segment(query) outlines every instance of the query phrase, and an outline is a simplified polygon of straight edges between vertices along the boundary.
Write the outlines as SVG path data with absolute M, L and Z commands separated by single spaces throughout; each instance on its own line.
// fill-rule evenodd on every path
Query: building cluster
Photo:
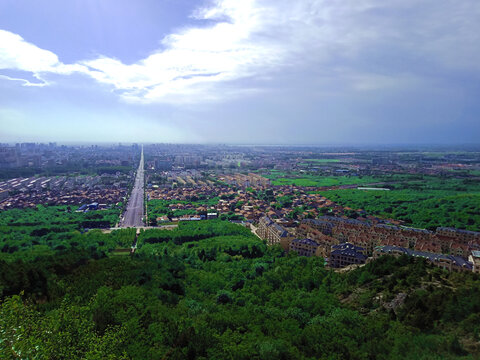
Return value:
M 194 221 L 209 220 L 218 218 L 218 213 L 212 212 L 208 212 L 208 213 L 197 215 L 183 215 L 183 216 L 168 218 L 170 217 L 164 216 L 158 217 L 157 220 L 158 223 L 167 222 L 190 221 Z
M 244 174 L 240 173 L 224 174 L 206 174 L 195 169 L 178 169 L 174 170 L 165 170 L 160 172 L 158 171 L 153 175 L 149 173 L 148 180 L 149 184 L 152 188 L 167 187 L 175 188 L 176 187 L 196 187 L 200 188 L 204 186 L 227 185 L 237 186 L 244 189 L 249 187 L 260 188 L 265 188 L 271 185 L 270 179 L 264 177 L 253 173 Z
M 335 268 L 356 264 L 366 263 L 368 256 L 378 257 L 383 254 L 399 255 L 404 254 L 411 256 L 424 258 L 434 265 L 453 271 L 480 271 L 480 232 L 476 232 L 457 229 L 440 227 L 434 232 L 421 229 L 409 228 L 329 216 L 324 216 L 317 219 L 304 219 L 297 228 L 289 233 L 279 224 L 266 216 L 258 222 L 257 235 L 272 245 L 279 244 L 287 251 L 295 251 L 302 256 L 320 256 L 326 258 L 330 266 Z
M 157 171 L 154 173 L 148 173 L 147 178 L 148 188 L 154 190 L 154 189 L 163 188 L 192 187 L 214 186 L 215 182 L 202 174 L 199 170 L 193 169 L 179 169 L 175 170 L 169 170 Z
M 404 255 L 426 259 L 430 263 L 438 267 L 440 267 L 446 270 L 459 272 L 462 271 L 473 271 L 473 263 L 463 257 L 451 255 L 434 253 L 415 250 L 396 246 L 383 245 L 376 247 L 373 254 L 373 259 L 383 255 L 387 255 L 400 256 Z
M 193 153 L 193 154 L 186 153 L 186 154 L 175 154 L 160 156 L 155 156 L 147 163 L 147 167 L 152 170 L 166 171 L 182 169 L 194 169 L 204 167 L 203 156 L 198 154 Z
M 273 170 L 298 172 L 302 171 L 326 175 L 371 175 L 391 173 L 396 173 L 426 175 L 436 175 L 449 173 L 453 170 L 459 171 L 480 169 L 479 161 L 467 152 L 447 153 L 432 155 L 431 153 L 419 151 L 363 151 L 332 148 L 333 149 L 305 148 L 282 146 L 269 147 L 257 146 L 252 147 L 217 145 L 204 146 L 199 145 L 161 144 L 145 145 L 145 151 L 152 155 L 147 162 L 146 168 L 161 170 L 192 169 L 212 170 L 240 172 L 257 170 L 266 171 Z
M 249 166 L 251 162 L 247 157 L 245 153 L 250 153 L 252 149 L 232 146 L 218 145 L 212 145 L 208 146 L 200 145 L 172 144 L 152 144 L 144 146 L 145 151 L 151 155 L 147 160 L 146 169 L 165 171 L 188 169 L 210 169 L 235 168 Z
M 100 146 L 96 145 L 88 146 L 71 146 L 61 145 L 59 146 L 55 143 L 42 144 L 34 143 L 18 143 L 14 145 L 4 144 L 0 144 L 0 169 L 30 168 L 41 169 L 47 168 L 52 169 L 59 167 L 70 166 L 79 168 L 85 164 L 100 166 L 132 166 L 135 156 L 139 149 L 138 145 L 122 146 L 123 145 L 107 146 Z
M 205 184 L 194 187 L 180 187 L 160 186 L 147 188 L 148 200 L 158 199 L 170 202 L 169 208 L 173 211 L 178 210 L 192 210 L 198 214 L 207 211 L 212 211 L 223 214 L 228 213 L 234 214 L 253 222 L 258 222 L 260 218 L 266 215 L 273 219 L 283 221 L 294 218 L 300 219 L 320 216 L 322 209 L 334 214 L 342 214 L 346 208 L 342 207 L 318 194 L 310 193 L 300 187 L 292 186 L 281 186 L 271 189 L 270 197 L 261 197 L 258 191 L 263 189 L 255 187 L 256 192 L 245 189 L 236 190 L 231 187 L 217 183 L 210 185 Z M 279 197 L 288 198 L 288 202 L 280 204 L 275 200 Z M 216 204 L 211 205 L 211 200 L 218 198 Z M 197 184 L 201 181 L 196 180 Z
M 256 229 L 256 234 L 261 238 L 267 241 L 268 245 L 279 245 L 287 252 L 292 251 L 297 253 L 301 256 L 317 256 L 326 258 L 330 267 L 339 268 L 354 264 L 363 264 L 367 259 L 366 252 L 364 248 L 348 243 L 332 242 L 328 245 L 324 243 L 323 244 L 309 237 L 298 237 L 294 230 L 287 231 L 281 224 L 271 219 L 267 216 L 263 216 L 260 220 Z
M 267 187 L 271 185 L 271 181 L 267 178 L 264 177 L 257 174 L 252 173 L 244 174 L 239 173 L 231 175 L 219 175 L 218 179 L 226 184 L 231 185 L 238 186 L 242 188 L 252 187 L 259 188 L 263 188 Z
M 440 227 L 435 231 L 390 225 L 383 223 L 378 223 L 328 216 L 324 216 L 317 219 L 304 219 L 298 228 L 299 233 L 314 239 L 323 244 L 330 246 L 334 243 L 348 242 L 365 248 L 368 254 L 372 254 L 375 247 L 382 245 L 396 246 L 425 252 L 450 254 L 467 258 L 472 250 L 480 249 L 480 233 L 471 231 Z
M 123 200 L 128 191 L 129 177 L 119 173 L 115 175 L 89 176 L 82 176 L 68 177 L 64 176 L 54 177 L 40 177 L 18 178 L 11 179 L 0 183 L 0 210 L 12 208 L 21 208 L 34 207 L 39 204 L 58 205 L 78 205 L 86 203 L 96 202 L 102 204 L 115 204 Z

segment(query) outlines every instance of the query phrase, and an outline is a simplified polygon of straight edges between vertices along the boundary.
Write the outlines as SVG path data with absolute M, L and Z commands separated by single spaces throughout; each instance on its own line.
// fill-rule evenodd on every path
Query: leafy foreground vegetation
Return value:
M 473 358 L 480 354 L 480 278 L 472 274 L 449 274 L 415 259 L 384 257 L 350 273 L 337 273 L 323 268 L 323 259 L 299 257 L 294 254 L 286 256 L 279 248 L 267 246 L 243 227 L 219 221 L 180 224 L 179 229 L 146 231 L 139 235 L 137 253 L 131 257 L 110 256 L 100 249 L 71 247 L 26 260 L 0 261 L 0 359 L 316 359 L 444 359 Z M 101 234 L 94 232 L 82 235 L 94 237 Z
M 334 190 L 319 192 L 324 196 L 338 204 L 356 209 L 362 209 L 371 215 L 402 220 L 413 226 L 432 230 L 439 226 L 445 226 L 476 231 L 480 231 L 480 185 L 479 181 L 468 179 L 443 179 L 427 177 L 423 180 L 399 182 L 392 185 L 392 191 L 370 191 L 351 189 Z

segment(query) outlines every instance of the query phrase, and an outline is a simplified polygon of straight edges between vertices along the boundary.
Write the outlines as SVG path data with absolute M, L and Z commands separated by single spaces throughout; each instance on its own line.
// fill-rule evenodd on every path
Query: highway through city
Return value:
M 139 227 L 144 226 L 143 220 L 144 212 L 144 162 L 143 145 L 142 148 L 141 157 L 138 169 L 136 175 L 135 181 L 127 206 L 124 216 L 121 222 L 121 227 Z

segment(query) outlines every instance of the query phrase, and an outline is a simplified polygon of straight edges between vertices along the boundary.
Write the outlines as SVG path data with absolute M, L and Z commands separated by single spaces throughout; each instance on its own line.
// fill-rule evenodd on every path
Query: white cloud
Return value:
M 480 51 L 477 45 L 480 40 L 480 25 L 475 19 L 479 14 L 478 0 L 464 0 L 460 6 L 457 1 L 447 0 L 441 3 L 431 0 L 420 3 L 415 0 L 394 0 L 386 2 L 382 0 L 215 0 L 208 6 L 197 9 L 192 16 L 196 20 L 211 20 L 211 25 L 183 28 L 165 37 L 161 42 L 162 48 L 154 51 L 150 56 L 131 65 L 123 64 L 121 60 L 105 57 L 64 65 L 55 54 L 27 42 L 18 35 L 0 29 L 0 69 L 13 69 L 31 72 L 39 83 L 16 78 L 8 79 L 23 81 L 25 86 L 46 85 L 49 73 L 68 75 L 76 71 L 89 76 L 100 83 L 109 85 L 127 101 L 184 103 L 189 102 L 216 101 L 257 90 L 254 85 L 236 85 L 237 80 L 273 77 L 293 69 L 314 75 L 319 72 L 334 74 L 343 80 L 351 81 L 348 88 L 355 91 L 368 91 L 415 84 L 418 77 L 422 77 L 425 69 L 415 63 L 416 59 L 433 66 L 479 70 Z M 403 68 L 389 57 L 392 50 L 405 59 Z M 345 69 L 345 74 L 339 73 L 338 68 Z
M 45 73 L 70 74 L 76 71 L 84 71 L 84 67 L 78 64 L 66 65 L 60 62 L 56 54 L 50 51 L 42 49 L 26 41 L 19 35 L 4 30 L 0 30 L 0 70 L 8 69 L 9 70 L 17 70 L 29 72 L 40 82 L 34 83 L 24 79 L 1 75 L 1 78 L 10 80 L 23 82 L 23 86 L 44 86 L 49 84 L 40 74 Z
M 0 30 L 0 69 L 12 69 L 28 71 L 32 72 L 49 71 L 60 64 L 57 56 L 52 52 L 39 48 L 36 46 L 27 42 L 20 36 L 4 30 Z
M 126 65 L 115 59 L 103 58 L 83 62 L 90 70 L 89 74 L 99 81 L 113 85 L 117 89 L 123 91 L 123 96 L 127 99 L 135 99 L 148 102 L 159 101 L 189 101 L 193 102 L 218 99 L 219 84 L 253 75 L 273 63 L 282 56 L 282 49 L 272 44 L 264 44 L 252 40 L 252 34 L 263 25 L 258 14 L 260 10 L 254 6 L 255 2 L 251 0 L 239 1 L 218 1 L 215 6 L 197 10 L 194 15 L 196 19 L 211 20 L 224 19 L 206 28 L 186 28 L 164 38 L 162 42 L 164 49 L 155 53 L 133 65 Z
M 22 83 L 24 85 L 22 86 L 33 87 L 42 87 L 48 85 L 48 83 L 44 80 L 42 79 L 38 76 L 34 75 L 35 78 L 41 81 L 39 82 L 32 82 L 28 80 L 21 78 L 17 78 L 9 76 L 4 75 L 0 75 L 0 79 L 3 79 L 13 81 L 17 81 Z

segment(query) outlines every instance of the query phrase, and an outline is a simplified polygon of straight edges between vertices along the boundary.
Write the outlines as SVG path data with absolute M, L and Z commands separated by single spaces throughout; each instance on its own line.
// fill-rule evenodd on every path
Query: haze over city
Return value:
M 227 1 L 158 1 L 90 0 L 33 2 L 4 0 L 0 4 L 0 142 L 30 141 L 149 142 L 285 144 L 384 143 L 477 143 L 480 132 L 479 112 L 480 8 L 477 0 L 455 1 L 385 1 L 372 0 L 339 2 L 325 1 Z

